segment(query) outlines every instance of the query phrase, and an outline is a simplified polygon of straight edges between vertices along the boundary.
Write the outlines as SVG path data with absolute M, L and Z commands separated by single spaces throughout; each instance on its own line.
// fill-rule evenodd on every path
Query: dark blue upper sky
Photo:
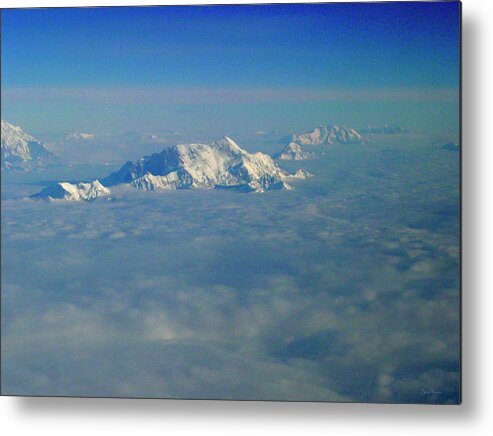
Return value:
M 358 126 L 377 123 L 397 123 L 406 127 L 438 130 L 458 128 L 459 26 L 459 2 L 394 3 L 354 3 L 295 5 L 256 5 L 234 6 L 13 9 L 2 11 L 2 117 L 35 133 L 80 130 L 115 132 L 130 129 L 168 129 L 188 132 L 192 129 L 221 133 L 241 128 L 245 130 L 304 129 L 323 123 L 352 124 Z
M 270 87 L 297 86 L 382 87 L 456 87 L 458 80 L 458 2 L 412 3 L 234 6 L 212 7 L 160 7 L 2 10 L 2 78 L 4 86 L 107 86 L 132 85 Z

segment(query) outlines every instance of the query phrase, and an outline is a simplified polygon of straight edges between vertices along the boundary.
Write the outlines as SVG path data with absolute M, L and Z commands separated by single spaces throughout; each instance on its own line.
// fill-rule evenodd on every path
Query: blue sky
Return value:
M 2 11 L 2 83 L 4 115 L 17 118 L 39 130 L 42 124 L 53 125 L 46 112 L 65 122 L 67 128 L 83 127 L 105 129 L 100 119 L 103 113 L 107 118 L 107 129 L 119 128 L 128 116 L 138 125 L 138 113 L 148 120 L 147 112 L 160 111 L 179 124 L 179 116 L 171 115 L 177 110 L 201 110 L 209 113 L 208 105 L 232 105 L 231 119 L 224 124 L 233 125 L 237 116 L 253 104 L 261 112 L 269 111 L 265 106 L 283 103 L 292 108 L 291 119 L 298 104 L 315 106 L 306 110 L 313 114 L 314 124 L 332 111 L 336 122 L 363 122 L 333 109 L 335 102 L 363 101 L 367 105 L 380 100 L 383 121 L 388 113 L 394 113 L 397 100 L 407 105 L 431 101 L 436 105 L 456 104 L 459 57 L 458 2 L 404 3 L 197 7 L 48 9 Z M 281 125 L 281 111 L 269 112 L 271 124 Z M 252 125 L 263 121 L 252 111 L 246 120 Z M 84 112 L 93 114 L 93 118 L 84 117 Z

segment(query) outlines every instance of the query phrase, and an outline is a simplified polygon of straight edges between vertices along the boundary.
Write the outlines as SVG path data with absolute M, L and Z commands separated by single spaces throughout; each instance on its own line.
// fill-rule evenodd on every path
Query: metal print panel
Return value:
M 460 7 L 459 2 L 364 3 L 154 7 L 9 9 L 1 11 L 1 310 L 1 391 L 3 395 L 460 404 Z

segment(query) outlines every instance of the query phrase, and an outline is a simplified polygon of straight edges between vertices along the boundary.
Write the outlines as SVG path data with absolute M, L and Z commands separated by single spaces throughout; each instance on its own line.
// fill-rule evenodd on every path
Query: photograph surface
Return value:
M 460 3 L 428 2 L 13 9 L 1 10 L 1 394 L 7 395 L 446 404 L 460 404 Z

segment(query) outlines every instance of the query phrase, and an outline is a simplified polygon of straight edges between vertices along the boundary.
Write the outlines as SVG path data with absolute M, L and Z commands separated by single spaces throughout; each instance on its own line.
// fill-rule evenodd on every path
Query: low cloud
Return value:
M 111 202 L 56 204 L 11 199 L 2 201 L 2 385 L 4 393 L 18 394 L 350 401 L 457 402 L 459 393 L 459 325 L 457 156 L 437 148 L 397 146 L 390 152 L 374 144 L 369 149 L 337 149 L 303 165 L 316 176 L 297 185 L 295 190 L 257 195 L 240 195 L 224 191 L 122 192 Z

